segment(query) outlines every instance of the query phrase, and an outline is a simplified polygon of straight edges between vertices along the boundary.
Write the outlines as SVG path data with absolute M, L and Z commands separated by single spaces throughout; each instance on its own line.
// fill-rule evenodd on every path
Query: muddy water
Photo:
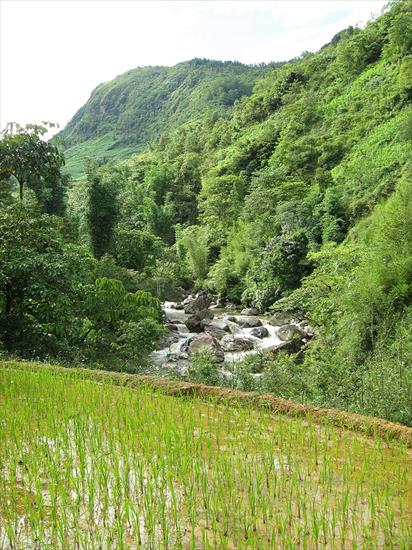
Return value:
M 270 347 L 278 345 L 282 342 L 277 335 L 279 327 L 269 324 L 267 316 L 259 315 L 253 316 L 261 321 L 263 327 L 267 329 L 268 333 L 268 337 L 260 338 L 252 335 L 253 328 L 246 328 L 242 327 L 237 323 L 227 318 L 246 318 L 235 311 L 215 308 L 212 306 L 210 309 L 214 312 L 214 317 L 213 321 L 225 321 L 229 327 L 228 335 L 238 338 L 240 337 L 248 340 L 253 344 L 253 349 L 240 351 L 224 351 L 225 359 L 225 363 L 233 363 L 238 361 L 249 355 L 258 353 Z M 185 350 L 190 342 L 197 334 L 190 332 L 185 323 L 189 316 L 182 310 L 175 309 L 176 303 L 172 302 L 165 302 L 162 307 L 167 321 L 176 326 L 175 336 L 175 340 L 164 347 L 152 353 L 152 359 L 155 364 L 160 365 L 164 365 L 170 362 L 181 366 L 183 371 L 190 360 Z

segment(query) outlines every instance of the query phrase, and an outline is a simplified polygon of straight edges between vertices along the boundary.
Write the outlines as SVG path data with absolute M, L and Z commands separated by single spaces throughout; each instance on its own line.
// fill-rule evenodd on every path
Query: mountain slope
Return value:
M 64 145 L 68 171 L 77 176 L 83 169 L 83 160 L 85 156 L 91 156 L 98 160 L 119 160 L 145 148 L 149 143 L 160 135 L 176 128 L 188 120 L 197 118 L 212 109 L 222 114 L 229 111 L 236 100 L 251 93 L 255 79 L 266 71 L 266 66 L 254 67 L 235 62 L 224 62 L 196 59 L 171 67 L 141 67 L 129 71 L 104 84 L 100 84 L 92 93 L 90 99 L 79 110 L 68 124 L 57 136 L 62 139 Z

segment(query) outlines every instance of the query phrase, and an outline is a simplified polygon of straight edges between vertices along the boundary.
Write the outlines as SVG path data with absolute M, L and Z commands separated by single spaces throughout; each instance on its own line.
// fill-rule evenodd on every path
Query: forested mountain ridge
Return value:
M 11 191 L 0 196 L 2 203 L 11 205 L 0 221 L 6 229 L 0 248 L 9 255 L 8 271 L 0 271 L 0 295 L 5 311 L 0 321 L 9 335 L 9 347 L 29 357 L 35 341 L 37 356 L 55 355 L 95 362 L 106 367 L 139 370 L 161 334 L 159 302 L 202 288 L 222 301 L 252 306 L 262 312 L 282 312 L 292 319 L 306 319 L 316 336 L 298 353 L 252 356 L 234 365 L 236 387 L 272 392 L 283 397 L 370 414 L 412 424 L 412 194 L 411 171 L 412 106 L 412 2 L 392 1 L 384 13 L 363 29 L 349 28 L 339 33 L 316 54 L 305 54 L 281 66 L 254 69 L 263 73 L 231 105 L 239 86 L 224 105 L 230 85 L 214 104 L 205 92 L 209 84 L 208 77 L 201 81 L 202 94 L 192 103 L 185 94 L 172 100 L 184 106 L 182 118 L 167 118 L 171 95 L 164 105 L 165 126 L 158 127 L 148 108 L 147 131 L 153 137 L 148 148 L 123 160 L 104 164 L 96 145 L 99 131 L 112 147 L 117 139 L 132 140 L 138 133 L 129 112 L 128 125 L 115 136 L 111 131 L 123 120 L 119 102 L 106 127 L 101 111 L 93 120 L 91 104 L 79 114 L 62 134 L 72 146 L 70 164 L 81 168 L 88 144 L 92 153 L 84 168 L 85 177 L 68 184 L 40 171 L 25 182 L 24 211 L 17 209 L 9 167 L 4 173 Z M 201 358 L 195 364 L 205 382 L 224 380 L 213 358 Z M 195 61 L 184 68 L 190 81 L 190 71 L 215 62 Z M 229 63 L 238 70 L 237 83 L 252 69 Z M 5 149 L 25 138 L 24 134 L 6 138 Z M 66 278 L 54 276 L 62 272 L 61 262 L 67 262 Z M 31 266 L 20 259 L 33 256 L 38 260 Z M 45 255 L 42 251 L 48 238 L 53 244 Z M 9 298 L 12 279 L 19 290 Z M 219 90 L 218 79 L 212 81 L 214 91 Z M 67 202 L 60 200 L 67 189 Z
M 162 134 L 169 132 L 188 120 L 197 118 L 212 108 L 217 109 L 223 115 L 229 111 L 235 101 L 244 95 L 250 95 L 255 80 L 269 68 L 265 65 L 250 66 L 235 62 L 224 62 L 201 59 L 194 59 L 171 67 L 153 66 L 135 68 L 105 83 L 99 85 L 92 93 L 86 104 L 81 107 L 68 124 L 58 135 L 65 147 L 68 170 L 75 175 L 82 173 L 84 156 L 92 156 L 97 160 L 113 160 L 125 158 L 134 152 L 144 149 Z

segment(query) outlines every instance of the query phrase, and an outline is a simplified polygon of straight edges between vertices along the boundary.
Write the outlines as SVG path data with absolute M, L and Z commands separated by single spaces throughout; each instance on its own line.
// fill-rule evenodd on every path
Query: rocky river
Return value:
M 294 319 L 292 315 L 285 312 L 279 312 L 274 315 L 263 315 L 253 308 L 245 308 L 241 310 L 229 305 L 225 307 L 212 301 L 205 291 L 200 291 L 196 295 L 190 296 L 182 302 L 164 302 L 163 309 L 168 333 L 162 340 L 158 350 L 152 353 L 152 359 L 155 364 L 176 369 L 184 374 L 190 362 L 190 356 L 197 352 L 205 350 L 212 354 L 218 362 L 229 364 L 236 362 L 251 354 L 264 353 L 276 354 L 280 352 L 302 354 L 313 333 L 305 320 Z

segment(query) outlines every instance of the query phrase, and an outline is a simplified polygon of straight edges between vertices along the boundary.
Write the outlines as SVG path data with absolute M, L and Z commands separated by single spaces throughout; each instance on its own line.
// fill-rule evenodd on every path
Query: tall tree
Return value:
M 24 127 L 10 122 L 1 134 L 0 145 L 0 181 L 5 181 L 13 177 L 17 180 L 19 189 L 19 197 L 22 202 L 25 186 L 32 188 L 45 213 L 62 214 L 64 207 L 63 197 L 65 180 L 60 173 L 64 163 L 64 157 L 55 145 L 46 142 L 42 138 L 47 131 L 47 127 L 30 124 Z M 55 125 L 47 123 L 52 128 Z
M 88 200 L 88 221 L 92 250 L 95 257 L 100 258 L 110 250 L 111 246 L 116 222 L 118 215 L 117 195 L 118 191 L 110 178 L 105 178 L 105 174 L 94 165 L 90 163 L 88 167 L 87 177 L 89 185 Z

